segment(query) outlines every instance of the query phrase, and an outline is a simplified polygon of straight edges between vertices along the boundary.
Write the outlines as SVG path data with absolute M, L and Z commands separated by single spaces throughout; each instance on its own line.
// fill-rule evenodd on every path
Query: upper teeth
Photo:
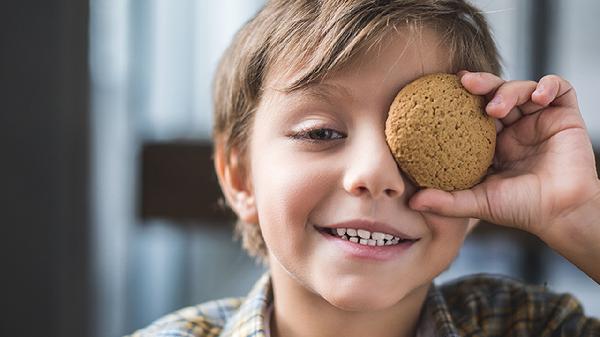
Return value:
M 366 230 L 361 229 L 345 228 L 337 228 L 331 233 L 336 234 L 342 238 L 342 239 L 365 245 L 376 246 L 391 245 L 399 243 L 401 240 L 404 241 L 409 239 L 403 239 L 399 237 L 389 234 L 380 232 L 370 232 Z

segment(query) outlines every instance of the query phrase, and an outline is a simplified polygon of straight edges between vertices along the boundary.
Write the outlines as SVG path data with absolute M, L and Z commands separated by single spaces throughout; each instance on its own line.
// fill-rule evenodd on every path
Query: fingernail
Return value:
M 534 92 L 534 94 L 538 95 L 542 94 L 545 88 L 544 87 L 541 83 L 539 86 L 538 84 L 538 86 Z
M 414 210 L 422 212 L 427 212 L 431 210 L 432 209 L 428 206 L 424 205 L 421 205 L 416 207 L 415 206 Z
M 495 124 L 496 132 L 497 133 L 501 132 L 503 128 L 503 124 L 497 119 L 494 119 Z
M 489 105 L 498 105 L 502 103 L 502 99 L 501 96 L 497 95 L 489 102 Z

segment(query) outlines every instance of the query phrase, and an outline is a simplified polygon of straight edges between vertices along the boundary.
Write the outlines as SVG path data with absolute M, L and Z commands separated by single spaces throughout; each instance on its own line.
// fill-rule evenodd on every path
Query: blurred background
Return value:
M 217 211 L 218 188 L 212 166 L 210 137 L 211 123 L 210 83 L 217 60 L 235 33 L 264 3 L 259 0 L 83 0 L 6 0 L 0 6 L 0 60 L 1 200 L 3 220 L 0 236 L 2 302 L 0 336 L 118 336 L 129 333 L 178 308 L 221 297 L 245 295 L 264 269 L 252 262 L 232 239 L 232 214 Z M 581 109 L 596 150 L 600 144 L 600 115 L 594 100 L 600 85 L 600 2 L 592 0 L 476 0 L 491 23 L 504 60 L 506 79 L 538 79 L 545 73 L 560 73 L 577 87 Z M 587 313 L 600 318 L 600 286 L 533 237 L 485 223 L 474 232 L 450 269 L 440 276 L 439 281 L 477 272 L 501 273 L 575 295 L 583 302 Z

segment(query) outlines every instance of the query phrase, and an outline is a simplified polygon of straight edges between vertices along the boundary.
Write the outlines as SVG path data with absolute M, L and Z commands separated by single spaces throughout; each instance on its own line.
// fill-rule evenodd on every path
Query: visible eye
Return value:
M 305 140 L 313 142 L 327 141 L 339 139 L 342 139 L 346 137 L 346 135 L 335 130 L 327 128 L 306 128 L 308 129 L 303 129 L 296 133 L 291 136 L 294 140 L 295 139 Z

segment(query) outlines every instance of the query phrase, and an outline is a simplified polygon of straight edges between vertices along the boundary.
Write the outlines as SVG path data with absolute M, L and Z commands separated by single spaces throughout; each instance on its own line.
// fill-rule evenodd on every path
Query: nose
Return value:
M 384 196 L 391 198 L 396 198 L 402 195 L 406 192 L 408 182 L 402 176 L 394 158 L 385 140 L 385 135 L 370 136 L 370 140 L 362 139 L 355 144 L 349 158 L 343 181 L 344 189 L 353 196 L 369 195 L 373 198 L 380 198 Z

